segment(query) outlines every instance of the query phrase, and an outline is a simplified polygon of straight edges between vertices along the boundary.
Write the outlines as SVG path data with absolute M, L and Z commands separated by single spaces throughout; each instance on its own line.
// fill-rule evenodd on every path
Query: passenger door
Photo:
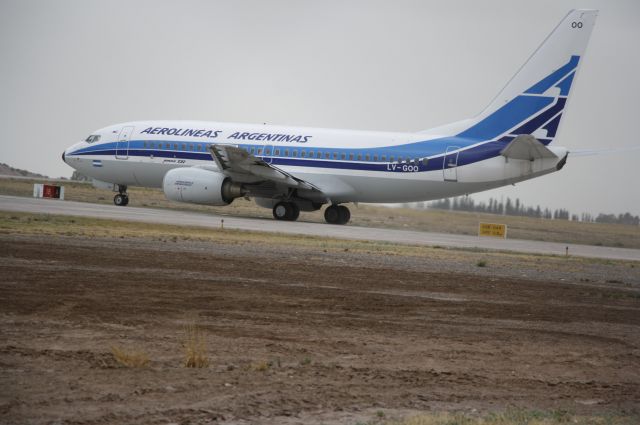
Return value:
M 118 140 L 116 147 L 116 151 L 115 155 L 116 159 L 128 159 L 129 142 L 134 128 L 133 126 L 127 126 L 123 127 L 119 135 Z

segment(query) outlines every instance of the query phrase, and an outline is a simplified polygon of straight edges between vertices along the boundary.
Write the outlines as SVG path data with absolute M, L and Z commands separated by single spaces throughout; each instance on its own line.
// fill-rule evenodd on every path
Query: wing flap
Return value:
M 223 173 L 232 175 L 236 178 L 243 175 L 251 179 L 260 178 L 273 181 L 290 187 L 313 190 L 320 190 L 310 183 L 298 178 L 251 154 L 243 149 L 233 145 L 229 145 L 213 144 L 208 147 L 213 159 L 218 167 Z

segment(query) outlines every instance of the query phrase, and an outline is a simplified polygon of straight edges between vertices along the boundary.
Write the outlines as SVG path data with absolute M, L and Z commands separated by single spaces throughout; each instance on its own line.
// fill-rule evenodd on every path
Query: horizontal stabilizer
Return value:
M 557 156 L 543 144 L 534 137 L 530 135 L 519 135 L 506 146 L 500 153 L 507 158 L 532 161 L 536 159 L 547 158 L 557 158 Z

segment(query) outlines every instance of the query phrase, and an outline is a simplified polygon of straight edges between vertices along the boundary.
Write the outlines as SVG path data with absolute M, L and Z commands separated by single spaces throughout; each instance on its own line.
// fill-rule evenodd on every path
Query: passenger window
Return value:
M 346 159 L 346 154 L 344 153 L 341 154 L 341 159 L 344 160 Z
M 255 150 L 254 151 L 254 147 L 251 147 L 250 152 L 252 154 L 254 154 Z
M 174 150 L 178 150 L 178 144 L 174 144 L 173 146 Z
M 147 146 L 147 142 L 145 141 L 143 141 L 143 148 L 146 148 Z
M 365 155 L 365 160 L 368 161 L 370 161 L 370 155 L 368 154 Z
M 330 153 L 328 152 L 325 153 L 325 158 L 328 159 L 330 158 Z
M 194 150 L 194 145 L 192 144 L 189 145 L 189 150 L 192 151 Z
M 264 153 L 266 154 L 264 155 L 268 155 L 270 154 L 270 150 L 269 148 L 265 148 Z
M 150 142 L 150 146 L 152 149 L 155 148 L 155 142 Z
M 169 143 L 165 143 L 165 149 L 170 149 L 170 144 Z
M 304 157 L 302 158 L 306 157 L 306 151 L 301 151 L 301 157 Z
M 319 150 L 316 154 L 316 158 L 322 158 L 322 154 Z
M 287 149 L 283 152 L 285 152 L 284 156 L 287 157 L 289 157 L 289 150 Z
M 349 156 L 349 160 L 351 160 L 351 162 L 354 158 L 354 157 L 353 153 L 350 153 Z
M 182 150 L 185 151 L 186 149 L 186 144 L 182 144 Z
M 373 159 L 376 163 L 378 161 L 378 157 L 379 156 L 375 155 L 374 154 Z
M 257 155 L 262 155 L 262 148 L 258 148 L 257 151 Z
M 386 155 L 382 155 L 381 157 L 381 161 L 384 162 L 386 162 Z
M 394 162 L 394 157 L 392 156 L 390 156 L 389 159 L 390 162 Z
M 357 160 L 360 161 L 362 161 L 362 154 L 358 154 L 357 156 Z
M 280 154 L 280 150 L 279 149 L 275 149 L 274 154 L 277 156 L 281 155 Z
M 293 150 L 292 153 L 292 155 L 293 157 L 297 157 L 298 154 L 297 150 Z
M 335 151 L 333 154 L 333 159 L 337 159 L 338 157 L 338 155 Z

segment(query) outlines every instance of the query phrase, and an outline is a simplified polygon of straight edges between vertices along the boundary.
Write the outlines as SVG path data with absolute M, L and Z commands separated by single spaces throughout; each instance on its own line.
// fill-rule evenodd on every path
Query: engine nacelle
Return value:
M 245 196 L 241 184 L 232 182 L 230 178 L 218 172 L 197 168 L 175 168 L 166 173 L 163 180 L 163 188 L 165 195 L 168 199 L 173 201 L 203 204 L 217 206 L 222 206 L 230 204 L 235 198 Z

